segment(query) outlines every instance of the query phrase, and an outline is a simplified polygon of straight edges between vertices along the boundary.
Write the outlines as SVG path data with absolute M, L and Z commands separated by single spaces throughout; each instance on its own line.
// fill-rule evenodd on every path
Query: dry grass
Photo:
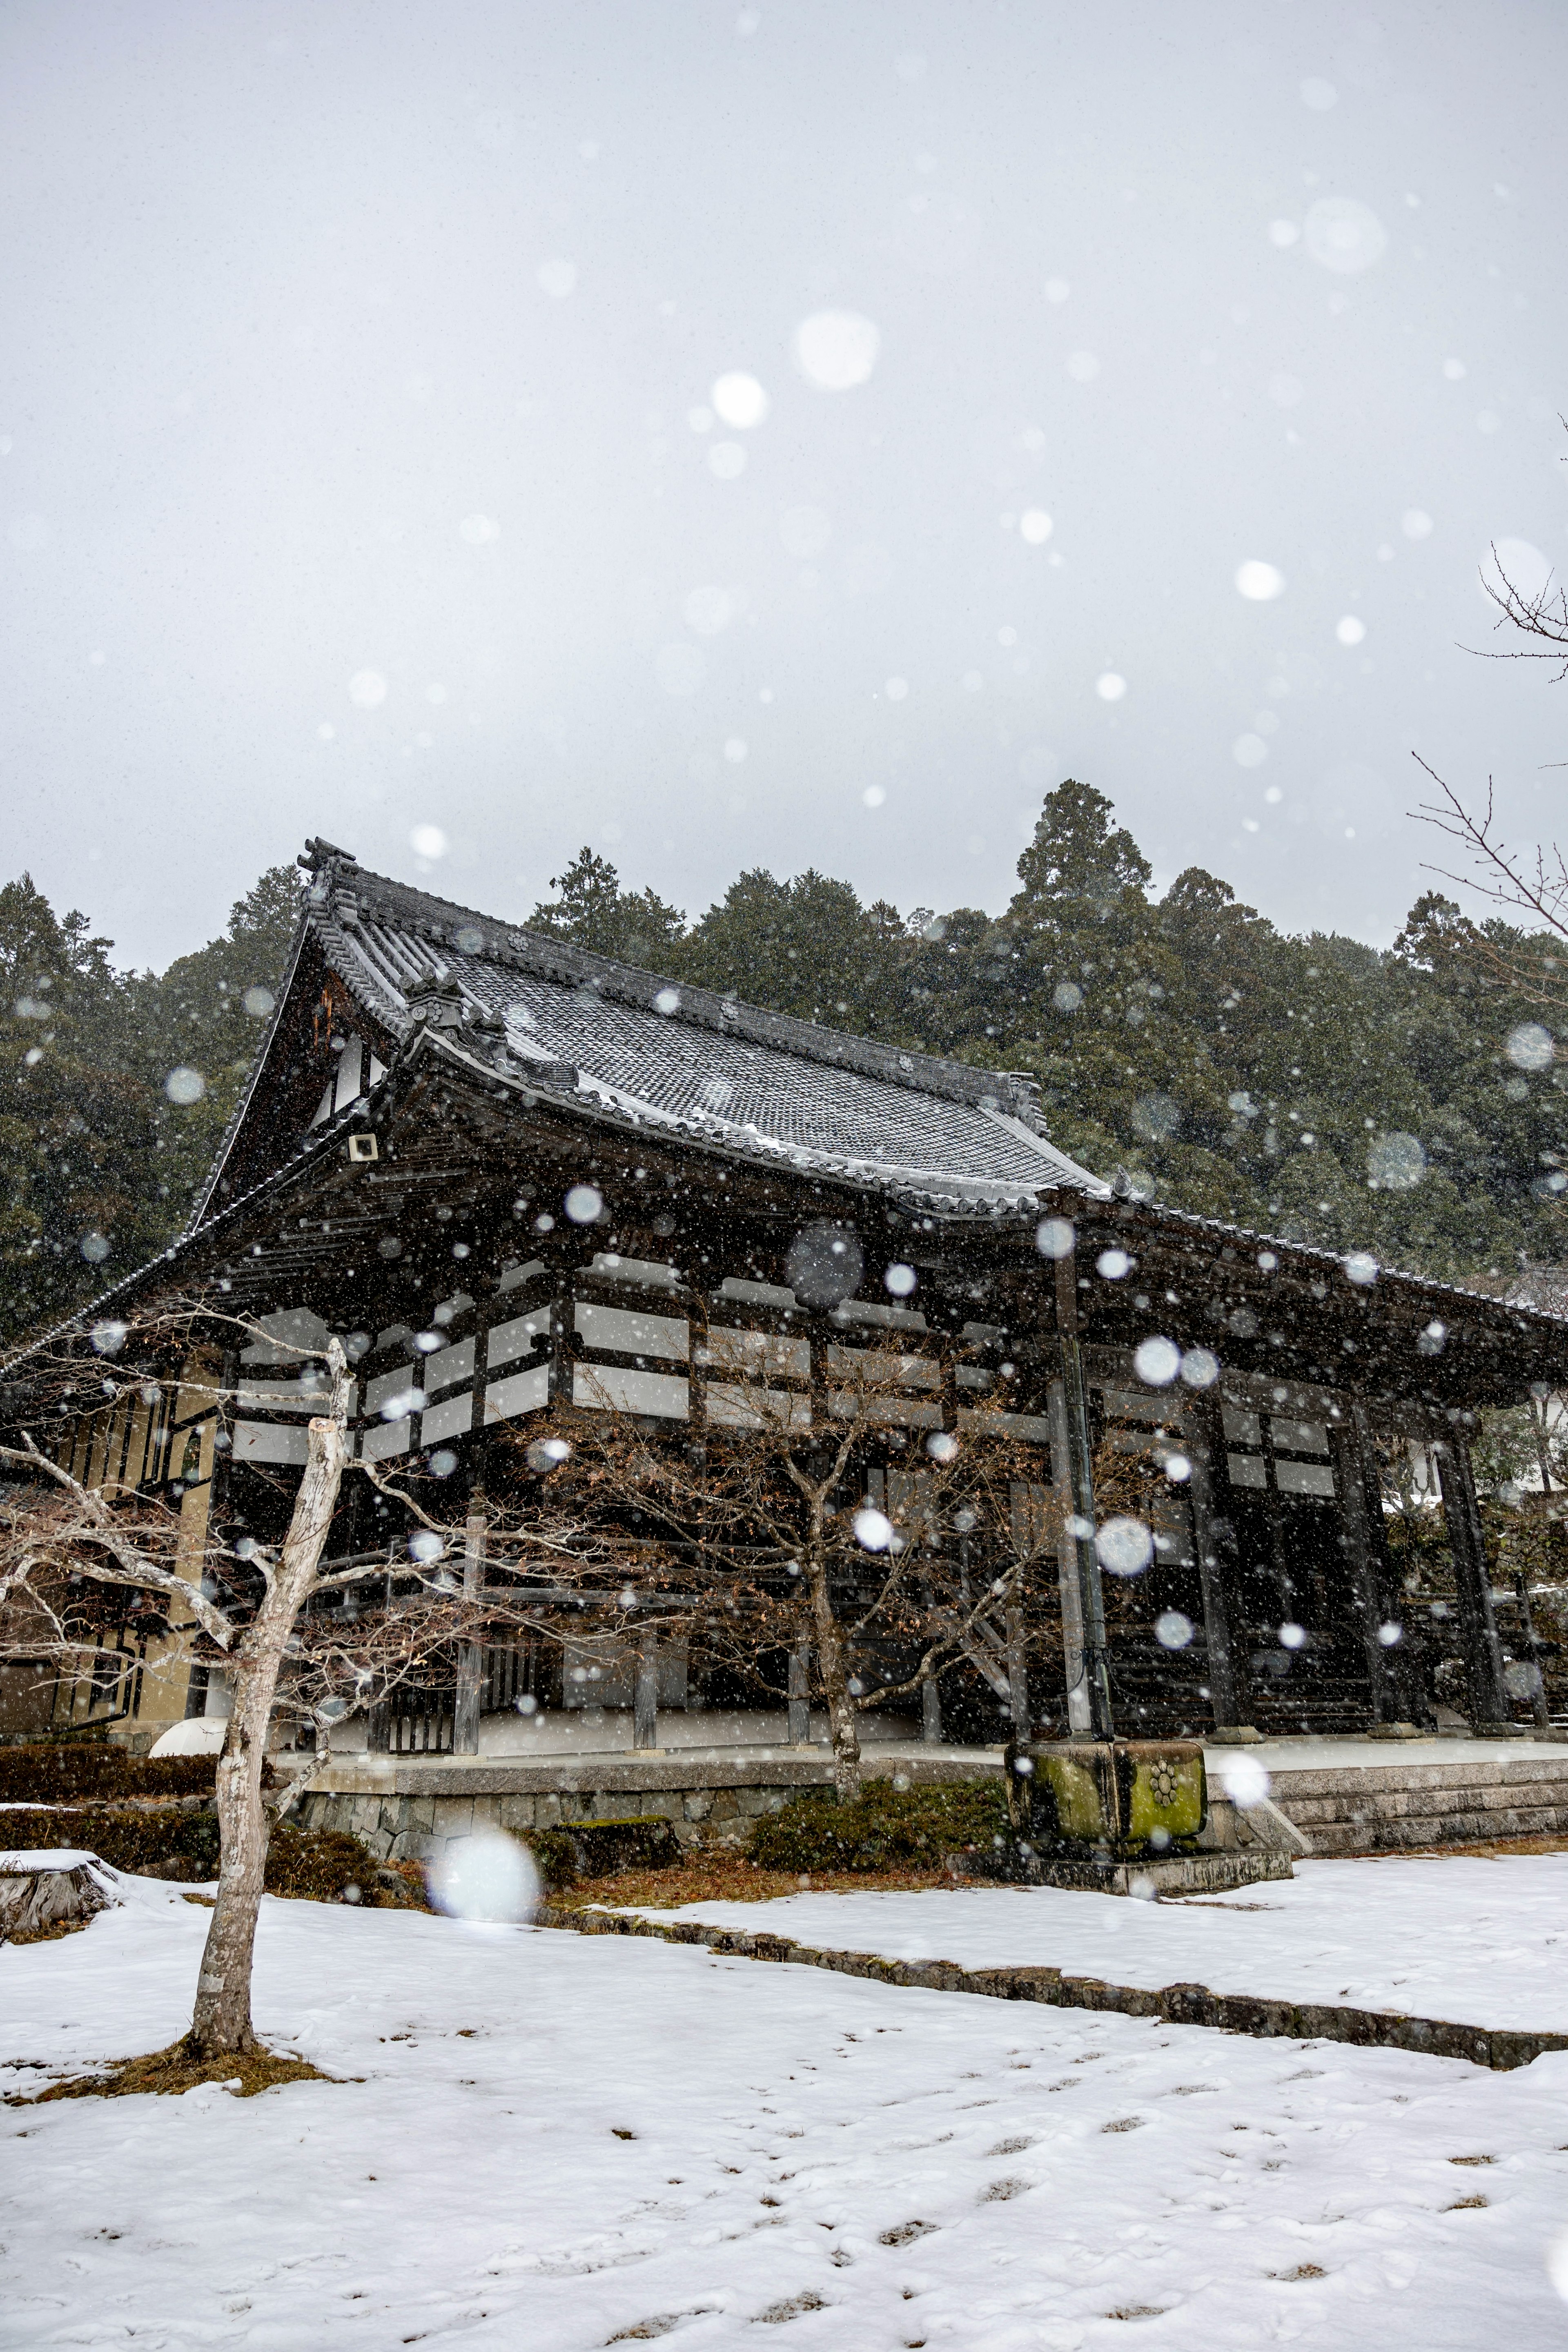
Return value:
M 18 1947 L 37 1944 L 57 1939 L 83 1931 L 91 1922 L 90 1917 L 58 1922 L 46 1927 L 10 1935 L 4 1939 L 9 1945 Z
M 716 1849 L 690 1853 L 677 1865 L 647 1870 L 629 1869 L 605 1879 L 578 1883 L 550 1896 L 551 1903 L 568 1909 L 606 1905 L 669 1910 L 692 1903 L 716 1901 L 763 1902 L 802 1892 L 915 1891 L 964 1885 L 942 1866 L 893 1866 L 885 1870 L 804 1874 L 762 1869 L 739 1853 Z
M 259 2048 L 244 2056 L 227 2055 L 205 2060 L 193 2056 L 185 2039 L 166 2049 L 124 2061 L 104 2073 L 59 2082 L 33 2097 L 10 2096 L 7 2105 L 30 2105 L 73 2098 L 148 2095 L 179 2095 L 205 2084 L 220 2084 L 239 2097 L 252 2097 L 280 2084 L 300 2081 L 335 2081 L 301 2058 L 285 2056 Z

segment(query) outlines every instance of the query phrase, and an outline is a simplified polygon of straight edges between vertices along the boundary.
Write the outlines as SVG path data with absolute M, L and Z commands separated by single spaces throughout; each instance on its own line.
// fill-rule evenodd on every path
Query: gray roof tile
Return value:
M 470 1006 L 504 1021 L 507 1050 L 521 1075 L 542 1061 L 574 1067 L 580 1091 L 611 1090 L 621 1110 L 772 1151 L 797 1164 L 835 1169 L 900 1191 L 1000 1205 L 1064 1182 L 1098 1193 L 1108 1188 L 1035 1130 L 1038 1111 L 1029 1087 L 1014 1076 L 916 1054 L 762 1010 L 513 928 L 336 859 L 318 869 L 311 919 L 336 970 L 400 1035 L 410 1032 L 409 992 L 433 974 L 449 974 Z

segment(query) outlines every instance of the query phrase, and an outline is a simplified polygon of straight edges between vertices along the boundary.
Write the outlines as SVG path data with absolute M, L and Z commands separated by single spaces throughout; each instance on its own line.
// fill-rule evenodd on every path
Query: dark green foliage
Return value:
M 685 936 L 685 917 L 649 890 L 635 895 L 621 890 L 616 866 L 585 845 L 561 877 L 552 877 L 551 887 L 561 894 L 557 900 L 540 904 L 530 919 L 530 929 L 566 940 L 586 950 L 642 968 L 664 971 Z
M 111 941 L 93 936 L 79 912 L 58 918 L 26 876 L 0 888 L 0 1336 L 13 1336 L 67 1313 L 150 1259 L 184 1226 L 265 1026 L 265 1011 L 247 1011 L 246 992 L 278 990 L 299 903 L 298 875 L 283 866 L 269 870 L 233 908 L 226 935 L 159 976 L 118 974 L 108 961 Z M 198 1071 L 205 1091 L 193 1103 L 172 1102 L 164 1083 L 176 1067 Z
M 158 1109 L 161 1183 L 178 1231 L 198 1196 L 265 1031 L 271 1003 L 279 992 L 300 906 L 301 877 L 292 866 L 269 868 L 231 909 L 226 931 L 204 948 L 177 961 L 162 975 L 142 974 L 128 983 L 141 1048 L 144 1077 Z M 193 1104 L 172 1104 L 163 1089 L 170 1071 L 182 1067 L 197 1069 L 205 1083 L 205 1093 Z
M 0 1748 L 0 1803 L 60 1804 L 89 1800 L 106 1801 L 212 1795 L 216 1780 L 215 1757 L 179 1757 L 155 1760 L 132 1755 L 106 1742 L 61 1742 Z
M 669 1822 L 661 1818 L 639 1817 L 585 1821 L 528 1833 L 525 1842 L 533 1854 L 547 1889 L 563 1888 L 579 1880 L 598 1880 L 629 1869 L 656 1869 L 673 1865 L 680 1860 L 680 1847 Z
M 906 933 L 896 909 L 882 902 L 863 908 L 852 887 L 810 869 L 784 883 L 760 868 L 742 875 L 700 922 L 680 953 L 679 974 L 719 992 L 827 1025 L 852 1027 L 872 1034 L 883 1030 L 900 993 L 899 958 Z
M 653 892 L 624 889 L 615 866 L 584 847 L 531 919 L 534 929 L 682 981 L 905 1046 L 1037 1076 L 1047 1133 L 1099 1173 L 1124 1166 L 1156 1198 L 1176 1207 L 1445 1276 L 1560 1261 L 1568 1144 L 1568 1063 L 1538 1073 L 1517 1070 L 1505 1051 L 1510 1030 L 1542 1014 L 1507 983 L 1507 966 L 1535 956 L 1548 997 L 1563 992 L 1549 956 L 1503 922 L 1474 928 L 1450 901 L 1428 893 L 1386 952 L 1336 935 L 1283 936 L 1215 876 L 1189 867 L 1156 902 L 1148 863 L 1102 793 L 1070 779 L 1047 795 L 1006 911 L 899 912 L 812 868 L 784 881 L 761 869 L 742 874 L 695 926 Z M 278 989 L 298 906 L 298 877 L 279 866 L 235 905 L 226 935 L 158 976 L 119 977 L 80 914 L 57 918 L 26 877 L 0 890 L 0 1331 L 16 1334 L 74 1306 L 150 1257 L 181 1229 L 260 1038 L 265 1016 L 244 1009 L 248 989 Z M 199 1070 L 206 1090 L 193 1105 L 171 1104 L 163 1083 L 176 1066 Z
M 345 1889 L 358 1889 L 358 1899 L 369 1906 L 402 1905 L 409 1899 L 384 1884 L 394 1874 L 384 1872 L 368 1848 L 352 1834 L 335 1831 L 300 1829 L 285 1821 L 274 1826 L 268 1846 L 264 1885 L 268 1892 L 281 1896 L 326 1902 L 344 1900 Z
M 5 1836 L 13 1848 L 74 1847 L 94 1853 L 111 1867 L 136 1874 L 198 1884 L 216 1877 L 220 1859 L 216 1813 L 190 1804 L 152 1805 L 90 1803 L 19 1811 L 6 1818 Z
M 211 1883 L 219 1870 L 219 1828 L 216 1811 L 189 1801 L 167 1805 L 90 1803 L 18 1811 L 6 1817 L 5 1836 L 14 1850 L 72 1847 L 94 1853 L 114 1870 L 189 1885 Z M 274 1827 L 268 1847 L 264 1883 L 268 1894 L 304 1899 L 336 1902 L 352 1885 L 367 1904 L 407 1899 L 380 1884 L 381 1865 L 360 1840 L 342 1832 L 302 1830 L 284 1821 Z
M 1005 1794 L 1000 1780 L 988 1780 L 898 1789 L 886 1779 L 871 1781 L 856 1802 L 840 1806 L 828 1792 L 813 1793 L 788 1801 L 778 1812 L 761 1819 L 747 1851 L 759 1868 L 805 1873 L 877 1871 L 905 1862 L 938 1866 L 946 1855 L 973 1848 L 989 1848 L 1008 1832 Z
M 57 1317 L 153 1253 L 167 1223 L 148 1187 L 158 1124 L 157 1103 L 143 1083 L 125 985 L 108 962 L 109 940 L 90 936 L 87 918 L 75 911 L 58 919 L 27 876 L 0 888 L 0 1329 L 12 1332 Z
M 1055 1141 L 1100 1173 L 1122 1165 L 1161 1202 L 1331 1248 L 1368 1247 L 1384 1261 L 1446 1276 L 1562 1259 L 1563 1204 L 1552 1185 L 1568 1169 L 1568 1066 L 1526 1075 L 1507 1058 L 1509 1033 L 1541 1011 L 1509 991 L 1483 950 L 1522 952 L 1529 943 L 1502 922 L 1474 929 L 1448 900 L 1426 895 L 1387 952 L 1334 935 L 1283 936 L 1218 878 L 1194 866 L 1152 901 L 1150 865 L 1101 793 L 1070 779 L 1047 794 L 1006 913 L 918 911 L 905 922 L 887 905 L 862 906 L 850 886 L 810 870 L 787 882 L 759 870 L 743 875 L 688 935 L 668 932 L 661 969 L 773 1008 L 979 1065 L 1032 1071 L 1041 1083 L 1045 1126 Z M 550 927 L 595 945 L 637 904 L 607 865 L 584 856 L 574 873 L 595 870 L 579 920 L 563 900 Z

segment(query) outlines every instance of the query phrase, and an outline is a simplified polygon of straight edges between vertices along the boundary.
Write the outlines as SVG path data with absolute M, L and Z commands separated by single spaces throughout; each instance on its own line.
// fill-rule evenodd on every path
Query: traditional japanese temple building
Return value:
M 1568 1322 L 1554 1315 L 1181 1213 L 1077 1165 L 1050 1140 L 1034 1079 L 898 1050 L 620 965 L 363 870 L 349 854 L 316 841 L 292 959 L 262 1046 L 191 1228 L 174 1248 L 7 1368 L 8 1418 L 29 1427 L 37 1364 L 75 1349 L 83 1370 L 70 1398 L 51 1390 L 47 1439 L 89 1485 L 174 1496 L 195 1577 L 211 1528 L 280 1525 L 313 1397 L 294 1357 L 234 1331 L 248 1317 L 281 1341 L 356 1334 L 355 1447 L 384 1465 L 444 1460 L 459 1491 L 497 1439 L 566 1398 L 672 1426 L 729 1412 L 724 1366 L 754 1333 L 789 1339 L 804 1395 L 817 1349 L 875 1345 L 899 1365 L 908 1429 L 957 1426 L 967 1390 L 996 1400 L 1071 1514 L 1054 1573 L 1032 1591 L 1023 1629 L 997 1627 L 902 1726 L 910 1738 L 995 1740 L 1019 1715 L 1063 1731 L 1347 1730 L 1429 1717 L 1433 1647 L 1461 1660 L 1473 1726 L 1521 1720 L 1487 1572 L 1468 1445 L 1478 1411 L 1568 1386 Z M 516 1748 L 519 1692 L 532 1692 L 555 1752 L 633 1745 L 632 1674 L 574 1679 L 571 1622 L 489 1662 L 479 1733 L 442 1709 L 371 1720 L 372 1746 Z M 82 1681 L 7 1680 L 5 1733 L 99 1722 L 136 1743 L 222 1699 L 176 1643 L 145 1643 L 128 1622 Z M 1377 1447 L 1415 1442 L 1435 1465 L 1455 1569 L 1452 1609 L 1416 1642 L 1386 1556 Z M 807 1739 L 808 1700 L 769 1713 L 670 1653 L 656 1676 L 658 1745 Z M 1107 1444 L 1173 1456 L 1145 1574 L 1107 1580 L 1096 1552 L 1093 1461 Z M 198 1302 L 182 1380 L 120 1381 L 88 1334 L 179 1298 Z M 342 1549 L 386 1539 L 360 1479 Z M 844 1283 L 814 1279 L 825 1236 L 835 1236 Z

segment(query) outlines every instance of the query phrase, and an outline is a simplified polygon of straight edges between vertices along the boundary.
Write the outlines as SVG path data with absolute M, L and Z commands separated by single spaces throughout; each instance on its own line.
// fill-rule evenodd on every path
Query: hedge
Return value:
M 216 1757 L 185 1756 L 154 1760 L 104 1743 L 60 1742 L 0 1748 L 0 1803 L 41 1802 L 54 1804 L 79 1801 L 211 1795 L 216 1786 Z
M 789 1800 L 778 1811 L 760 1819 L 747 1851 L 760 1868 L 799 1872 L 872 1872 L 911 1862 L 934 1867 L 950 1853 L 993 1847 L 1008 1835 L 1005 1789 L 995 1779 L 900 1789 L 885 1779 L 871 1780 L 858 1800 L 842 1805 L 828 1792 L 812 1792 Z
M 186 1804 L 161 1807 L 91 1805 L 0 1814 L 0 1837 L 12 1851 L 71 1845 L 95 1853 L 114 1870 L 184 1884 L 211 1883 L 219 1872 L 219 1831 L 216 1812 Z M 358 1899 L 374 1907 L 419 1902 L 405 1874 L 385 1869 L 360 1840 L 343 1832 L 301 1830 L 284 1821 L 273 1827 L 263 1881 L 267 1891 L 278 1895 L 322 1901 L 343 1901 L 348 1887 L 359 1889 Z
M 532 1832 L 526 1839 L 546 1886 L 552 1889 L 566 1887 L 580 1879 L 595 1880 L 632 1868 L 651 1869 L 671 1866 L 681 1860 L 681 1849 L 669 1822 L 660 1817 L 591 1819 Z

